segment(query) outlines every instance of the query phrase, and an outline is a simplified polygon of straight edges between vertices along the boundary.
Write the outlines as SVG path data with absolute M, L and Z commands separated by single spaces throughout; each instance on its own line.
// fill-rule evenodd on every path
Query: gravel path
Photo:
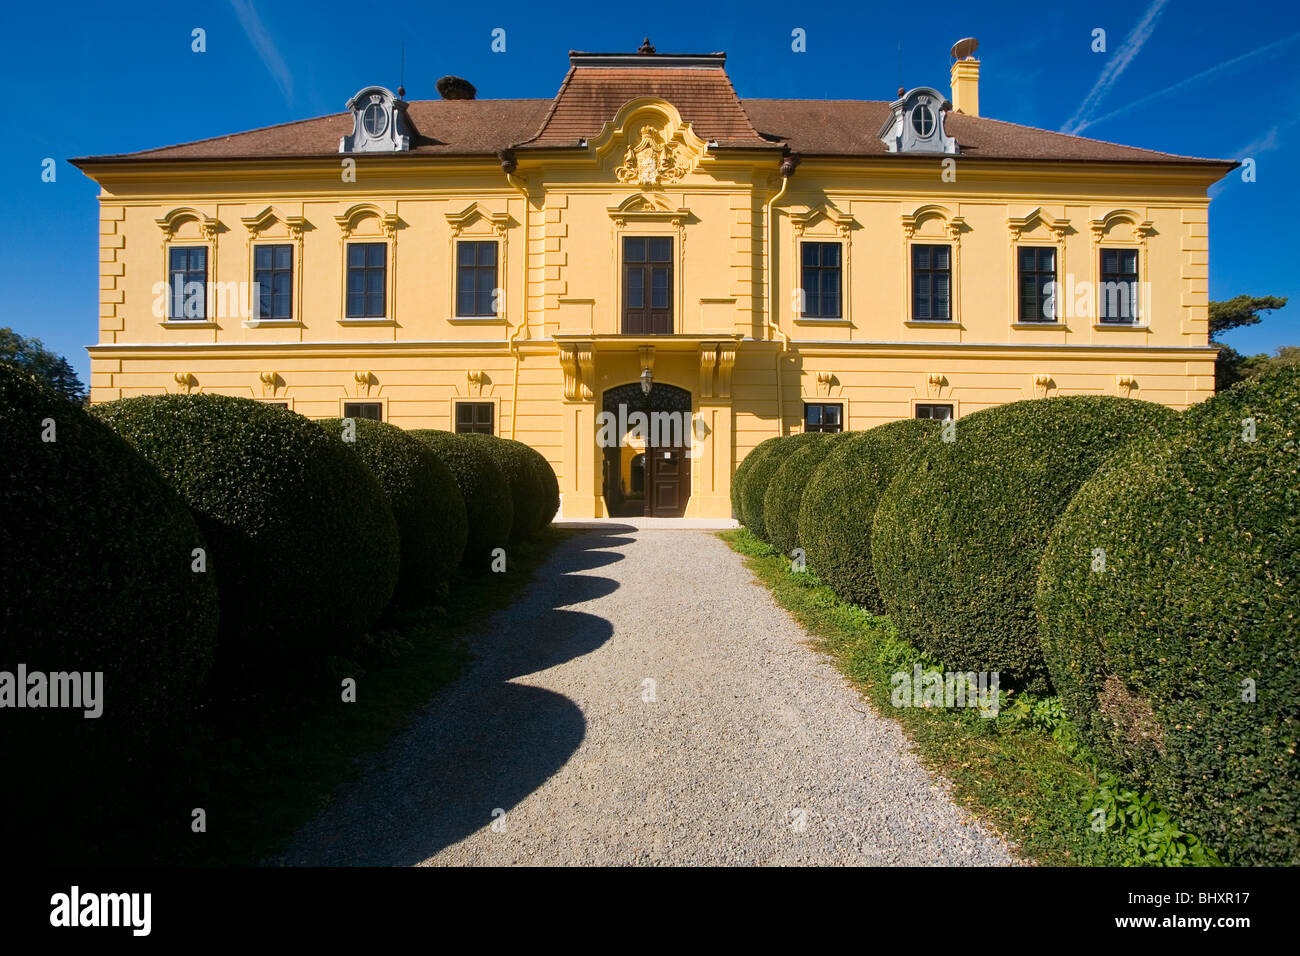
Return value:
M 292 864 L 445 865 L 480 864 L 1008 864 L 1013 859 L 1002 839 L 958 809 L 938 782 L 920 766 L 897 724 L 876 714 L 826 660 L 806 645 L 807 637 L 722 540 L 698 531 L 610 530 L 575 536 L 560 545 L 522 598 L 497 616 L 476 643 L 476 659 L 464 676 L 431 703 L 370 773 L 338 794 L 335 803 L 299 833 L 282 861 Z

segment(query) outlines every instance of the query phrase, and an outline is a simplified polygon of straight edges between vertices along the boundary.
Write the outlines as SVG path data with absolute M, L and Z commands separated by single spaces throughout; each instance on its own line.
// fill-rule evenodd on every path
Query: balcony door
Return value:
M 672 267 L 673 241 L 672 237 L 623 237 L 623 333 L 631 335 L 671 334 L 673 330 L 673 271 Z

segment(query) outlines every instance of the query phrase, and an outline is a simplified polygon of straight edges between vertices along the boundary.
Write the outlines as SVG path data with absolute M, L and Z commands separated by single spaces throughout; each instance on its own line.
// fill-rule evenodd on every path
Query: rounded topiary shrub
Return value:
M 901 637 L 956 670 L 1000 672 L 1002 683 L 1042 693 L 1050 685 L 1038 637 L 1034 601 L 1038 564 L 1053 525 L 1079 486 L 1106 458 L 1134 438 L 1168 428 L 1176 416 L 1164 406 L 1128 399 L 1097 396 L 1073 396 L 1022 401 L 980 411 L 955 423 L 954 439 L 925 442 L 922 452 L 898 470 L 878 505 L 872 536 L 872 559 L 881 598 Z
M 223 671 L 274 678 L 274 667 L 331 652 L 367 629 L 389 603 L 398 578 L 399 542 L 394 516 L 375 477 L 340 438 L 294 412 L 248 399 L 211 394 L 172 394 L 124 399 L 95 407 L 94 412 L 136 448 L 190 507 L 209 544 L 208 565 L 218 576 L 221 603 L 220 644 L 216 662 Z
M 550 463 L 542 454 L 526 444 L 510 439 L 504 441 L 520 450 L 521 454 L 526 458 L 533 470 L 542 493 L 541 498 L 541 506 L 537 516 L 534 531 L 538 533 L 550 525 L 560 508 L 560 497 L 558 479 Z
M 442 584 L 450 578 L 462 560 L 468 532 L 465 504 L 454 476 L 432 448 L 394 425 L 365 419 L 352 419 L 353 429 L 346 433 L 347 443 L 377 479 L 393 511 L 400 538 L 400 571 L 393 602 L 407 607 L 430 603 L 438 598 Z M 317 423 L 334 435 L 345 435 L 344 419 L 324 419 Z
M 1235 864 L 1300 864 L 1300 771 L 1295 749 L 1300 732 L 1300 368 L 1291 367 L 1244 382 L 1185 413 L 1171 438 L 1137 443 L 1085 483 L 1061 518 L 1040 566 L 1037 601 L 1046 660 L 1066 710 L 1103 763 L 1133 771 L 1181 824 Z
M 805 551 L 809 567 L 844 600 L 862 606 L 877 614 L 884 613 L 872 563 L 872 530 L 878 502 L 898 469 L 919 453 L 923 440 L 936 437 L 939 422 L 922 419 L 904 419 L 846 435 L 828 452 L 808 481 L 799 512 L 798 539 Z
M 509 486 L 512 504 L 512 523 L 509 537 L 511 542 L 518 542 L 536 534 L 540 525 L 546 497 L 546 489 L 525 445 L 490 435 L 469 433 L 461 435 L 461 439 L 477 447 L 497 464 L 505 476 Z
M 743 489 L 748 473 L 768 452 L 774 443 L 779 442 L 780 438 L 774 437 L 766 439 L 749 452 L 746 456 L 737 466 L 731 482 L 730 491 L 733 517 L 742 524 L 746 524 L 744 513 L 744 494 Z
M 795 434 L 774 439 L 762 454 L 744 476 L 741 493 L 744 522 L 753 534 L 766 541 L 768 537 L 764 520 L 763 507 L 769 483 L 788 458 L 806 444 L 819 442 L 827 436 L 823 433 L 812 432 Z M 761 449 L 756 449 L 752 455 L 758 455 Z
M 834 446 L 848 436 L 825 433 L 809 433 L 812 437 L 791 454 L 777 470 L 769 482 L 763 500 L 763 522 L 768 541 L 777 551 L 787 555 L 803 543 L 799 538 L 799 514 L 807 484 L 811 476 Z
M 13 696 L 0 711 L 0 749 L 13 772 L 9 786 L 44 798 L 47 785 L 65 769 L 74 776 L 97 754 L 126 759 L 144 750 L 155 731 L 186 715 L 198 701 L 214 657 L 218 620 L 216 575 L 194 571 L 195 550 L 209 547 L 185 505 L 142 457 L 103 423 L 12 366 L 0 362 L 0 647 L 0 668 L 16 683 L 18 666 L 47 676 L 43 694 L 54 693 L 51 673 L 103 673 L 98 718 L 86 719 L 81 708 L 16 708 Z M 7 693 L 27 695 L 32 685 L 9 686 Z M 94 694 L 94 677 L 83 690 Z
M 491 551 L 508 546 L 514 518 L 512 494 L 508 479 L 493 457 L 481 447 L 481 443 L 466 441 L 466 435 L 439 430 L 413 430 L 411 434 L 430 445 L 452 472 L 462 493 L 467 515 L 468 535 L 462 565 L 470 570 L 487 572 L 490 567 Z

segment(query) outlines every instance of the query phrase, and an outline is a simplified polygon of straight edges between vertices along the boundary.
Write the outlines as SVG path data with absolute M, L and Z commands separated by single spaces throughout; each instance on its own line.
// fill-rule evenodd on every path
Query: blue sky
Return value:
M 980 38 L 982 115 L 1180 154 L 1257 160 L 1257 182 L 1245 184 L 1236 173 L 1215 189 L 1211 213 L 1211 299 L 1243 293 L 1290 296 L 1294 304 L 1227 339 L 1243 353 L 1300 343 L 1300 235 L 1287 226 L 1300 193 L 1285 157 L 1300 150 L 1300 14 L 1291 2 L 1234 3 L 1151 0 L 1021 5 L 987 2 L 800 6 L 763 0 L 685 5 L 416 4 L 251 1 L 105 4 L 76 1 L 59 5 L 17 4 L 7 9 L 0 78 L 10 93 L 10 145 L 0 155 L 1 324 L 41 338 L 88 379 L 86 347 L 97 338 L 97 188 L 65 159 L 153 147 L 339 111 L 352 92 L 371 83 L 397 87 L 402 40 L 406 45 L 407 99 L 435 98 L 434 80 L 448 73 L 469 77 L 483 97 L 552 97 L 564 75 L 567 50 L 632 51 L 647 33 L 660 52 L 728 52 L 728 70 L 741 97 L 890 99 L 900 85 L 948 88 L 949 46 L 963 35 Z M 41 182 L 42 159 L 58 159 L 56 182 Z M 191 30 L 205 29 L 207 53 L 191 53 Z M 807 53 L 791 52 L 791 31 L 806 30 Z M 506 30 L 506 52 L 490 51 L 493 29 Z M 1096 28 L 1106 30 L 1107 53 L 1091 51 Z

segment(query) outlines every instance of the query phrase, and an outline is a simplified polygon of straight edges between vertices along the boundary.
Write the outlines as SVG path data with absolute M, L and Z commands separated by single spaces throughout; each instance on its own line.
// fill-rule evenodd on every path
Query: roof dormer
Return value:
M 899 99 L 890 104 L 892 112 L 878 135 L 890 152 L 908 153 L 917 152 L 955 154 L 959 151 L 955 139 L 947 135 L 944 128 L 945 113 L 952 108 L 951 104 L 933 88 L 918 87 L 901 95 Z
M 339 152 L 384 152 L 409 151 L 411 126 L 406 113 L 406 103 L 386 88 L 373 86 L 361 90 L 347 102 L 346 107 L 353 113 L 354 131 L 340 138 Z

